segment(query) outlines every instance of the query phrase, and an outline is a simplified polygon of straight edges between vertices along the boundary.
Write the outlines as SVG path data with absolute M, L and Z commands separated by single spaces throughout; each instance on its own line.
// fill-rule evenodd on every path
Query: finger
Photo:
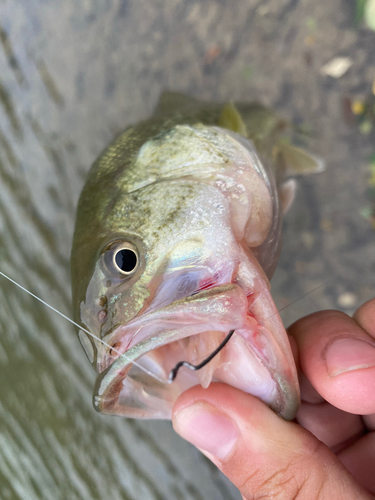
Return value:
M 361 417 L 353 414 L 347 413 L 325 402 L 318 404 L 302 403 L 297 414 L 297 422 L 312 433 L 316 437 L 331 449 L 335 454 L 350 445 L 365 433 L 365 427 Z
M 303 373 L 300 373 L 301 403 L 296 419 L 297 422 L 308 430 L 321 441 L 329 447 L 336 453 L 353 443 L 357 439 L 365 433 L 365 426 L 363 420 L 360 416 L 344 412 L 326 402 L 322 397 L 312 386 Z
M 346 412 L 365 415 L 375 413 L 375 341 L 367 332 L 363 330 L 355 320 L 338 311 L 323 311 L 303 318 L 289 328 L 289 333 L 295 338 L 299 348 L 299 358 L 301 369 L 313 386 L 323 398 L 334 406 Z
M 354 313 L 353 318 L 359 325 L 362 329 L 366 331 L 371 337 L 375 339 L 375 298 L 368 301 L 358 308 L 356 312 Z
M 347 469 L 348 469 L 360 484 L 371 493 L 375 495 L 375 483 L 374 479 L 375 463 L 375 432 L 371 432 L 364 436 L 342 452 L 338 456 Z
M 368 431 L 375 431 L 375 414 L 371 414 L 373 415 L 368 415 L 363 417 L 363 420 Z
M 321 396 L 311 384 L 305 375 L 300 370 L 299 375 L 299 382 L 300 386 L 301 396 L 302 403 L 318 404 L 326 402 L 322 396 Z
M 368 301 L 358 308 L 356 312 L 354 313 L 353 318 L 359 325 L 362 329 L 366 331 L 371 337 L 375 338 L 375 298 Z M 375 414 L 363 416 L 363 420 L 366 426 L 367 430 L 371 431 L 375 431 Z
M 335 498 L 346 499 L 366 499 L 371 497 L 356 482 L 330 450 L 307 431 L 296 424 L 282 420 L 257 398 L 224 384 L 213 383 L 208 389 L 196 386 L 183 393 L 177 401 L 173 411 L 173 424 L 176 431 L 183 437 L 203 451 L 239 489 L 244 498 L 248 500 L 255 498 L 282 498 L 286 500 L 298 498 L 311 500 L 318 499 L 322 500 Z

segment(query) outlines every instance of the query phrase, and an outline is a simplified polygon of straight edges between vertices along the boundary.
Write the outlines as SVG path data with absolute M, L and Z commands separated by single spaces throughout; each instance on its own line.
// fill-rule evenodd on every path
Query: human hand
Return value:
M 374 498 L 375 490 L 375 298 L 360 307 L 352 318 L 338 311 L 322 311 L 303 318 L 290 327 L 291 342 L 300 374 L 302 403 L 295 422 L 285 422 L 258 399 L 224 384 L 214 383 L 207 390 L 198 385 L 183 393 L 174 406 L 172 419 L 175 431 L 196 446 L 238 487 L 245 500 L 257 498 L 324 500 L 361 500 Z

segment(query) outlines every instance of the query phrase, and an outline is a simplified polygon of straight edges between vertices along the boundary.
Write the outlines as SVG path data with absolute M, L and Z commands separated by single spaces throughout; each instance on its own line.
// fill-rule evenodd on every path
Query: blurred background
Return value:
M 299 179 L 297 198 L 285 220 L 283 250 L 271 289 L 286 325 L 317 309 L 338 308 L 350 314 L 363 302 L 375 296 L 375 11 L 374 0 L 235 0 L 65 0 L 61 2 L 1 0 L 0 5 L 0 269 L 63 312 L 70 316 L 69 256 L 77 201 L 88 169 L 103 148 L 128 125 L 150 115 L 162 90 L 172 90 L 210 101 L 259 101 L 273 108 L 303 130 L 310 149 L 327 162 L 326 172 Z M 143 422 L 100 416 L 92 409 L 91 396 L 95 377 L 71 325 L 0 277 L 0 498 L 5 500 L 74 499 L 211 500 L 240 499 L 238 491 L 197 451 L 174 434 L 169 422 Z

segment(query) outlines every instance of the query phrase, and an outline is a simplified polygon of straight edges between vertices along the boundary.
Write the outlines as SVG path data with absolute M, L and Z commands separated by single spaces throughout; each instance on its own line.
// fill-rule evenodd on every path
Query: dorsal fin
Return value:
M 246 126 L 239 112 L 235 106 L 231 103 L 227 103 L 222 110 L 218 123 L 219 126 L 227 129 L 237 133 L 246 137 L 247 137 L 247 131 Z
M 196 99 L 177 92 L 166 91 L 162 93 L 156 106 L 154 114 L 167 114 L 179 112 L 186 110 L 196 109 L 202 105 L 201 101 Z
M 286 173 L 292 175 L 306 175 L 323 171 L 325 168 L 325 162 L 320 158 L 299 147 L 293 145 L 283 141 L 279 141 L 277 145 L 277 152 L 279 156 L 279 161 L 281 161 Z

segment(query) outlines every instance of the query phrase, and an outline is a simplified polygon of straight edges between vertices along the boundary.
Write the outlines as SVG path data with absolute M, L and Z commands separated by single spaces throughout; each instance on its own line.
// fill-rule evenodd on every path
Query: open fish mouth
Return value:
M 190 387 L 199 384 L 206 388 L 212 382 L 223 382 L 260 398 L 285 420 L 294 418 L 299 402 L 299 392 L 296 372 L 286 333 L 266 283 L 254 293 L 246 293 L 238 284 L 232 283 L 212 287 L 138 317 L 126 324 L 121 325 L 108 335 L 107 342 L 116 347 L 116 353 L 107 350 L 98 360 L 98 375 L 94 392 L 94 406 L 98 411 L 108 414 L 117 414 L 137 418 L 170 418 L 173 405 L 178 396 Z M 169 383 L 169 373 L 179 361 L 185 360 L 196 365 L 212 353 L 232 329 L 236 332 L 222 350 L 203 369 L 194 372 L 182 367 L 173 383 Z

